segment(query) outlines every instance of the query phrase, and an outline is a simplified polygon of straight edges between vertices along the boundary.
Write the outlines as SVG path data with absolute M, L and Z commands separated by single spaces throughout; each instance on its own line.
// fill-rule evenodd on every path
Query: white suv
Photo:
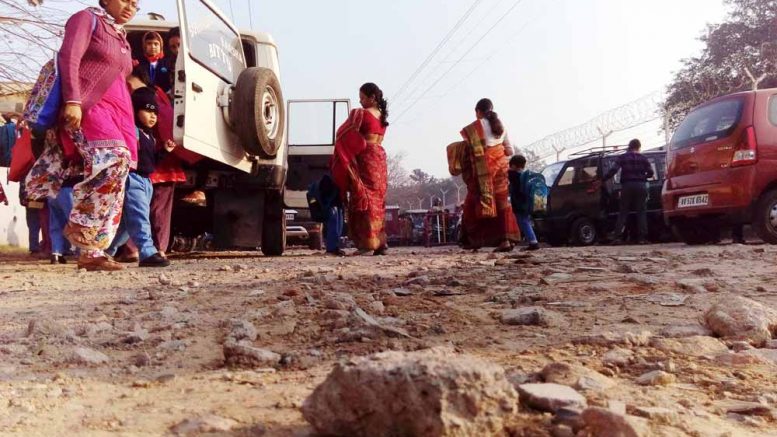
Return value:
M 271 36 L 262 32 L 239 31 L 210 0 L 177 0 L 179 22 L 160 20 L 158 15 L 150 14 L 153 19 L 136 19 L 126 25 L 129 40 L 133 48 L 133 58 L 142 57 L 142 37 L 148 30 L 160 33 L 167 44 L 170 30 L 180 25 L 181 44 L 173 78 L 174 137 L 183 148 L 206 157 L 187 173 L 189 183 L 180 185 L 181 192 L 193 189 L 195 179 L 204 180 L 208 199 L 208 208 L 195 208 L 176 204 L 173 216 L 173 233 L 193 236 L 206 232 L 213 234 L 216 248 L 260 248 L 265 255 L 278 256 L 284 252 L 286 244 L 286 216 L 284 212 L 284 197 L 300 199 L 303 190 L 325 170 L 320 168 L 332 154 L 334 137 L 324 147 L 310 148 L 288 147 L 287 116 L 281 88 L 278 49 Z M 347 109 L 319 112 L 331 133 L 333 126 L 347 115 Z M 320 117 L 311 124 L 299 123 L 302 131 L 322 124 Z M 294 188 L 286 193 L 287 173 Z M 325 101 L 336 108 L 341 101 Z M 318 168 L 311 171 L 310 164 Z

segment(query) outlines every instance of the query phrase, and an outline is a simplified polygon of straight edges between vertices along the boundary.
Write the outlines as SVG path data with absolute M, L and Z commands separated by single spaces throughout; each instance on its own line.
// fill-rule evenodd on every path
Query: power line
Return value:
M 411 102 L 411 104 L 394 119 L 395 124 L 397 122 L 438 84 L 457 66 L 462 62 L 469 53 L 473 50 L 514 10 L 525 0 L 517 0 L 481 37 L 480 37 L 449 69 L 448 69 L 429 87 L 417 98 Z
M 475 0 L 473 3 L 461 18 L 457 22 L 434 49 L 412 74 L 396 93 L 392 96 L 391 100 L 396 100 L 428 65 L 437 54 L 448 42 L 458 30 L 471 15 L 477 7 L 483 0 Z

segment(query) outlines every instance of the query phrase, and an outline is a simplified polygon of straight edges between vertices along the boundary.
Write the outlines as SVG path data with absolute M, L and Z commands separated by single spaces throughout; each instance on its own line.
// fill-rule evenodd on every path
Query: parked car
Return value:
M 702 244 L 719 240 L 721 227 L 751 224 L 758 236 L 768 243 L 777 244 L 777 89 L 764 89 L 733 94 L 715 99 L 696 108 L 687 115 L 675 132 L 669 146 L 667 177 L 662 198 L 666 222 L 674 229 L 679 238 L 689 244 Z
M 612 147 L 605 151 L 593 149 L 572 155 L 570 160 L 547 165 L 542 171 L 549 189 L 547 212 L 534 215 L 536 231 L 541 239 L 553 245 L 563 245 L 569 243 L 580 246 L 588 246 L 605 240 L 607 235 L 614 230 L 619 210 L 620 186 L 620 174 L 602 185 L 600 189 L 595 189 L 594 181 L 601 178 L 614 167 L 617 156 L 624 151 L 624 147 Z M 661 208 L 661 192 L 665 170 L 665 152 L 659 149 L 643 152 L 653 167 L 655 175 L 649 182 L 648 216 L 649 240 L 660 241 L 668 232 L 664 224 Z
M 271 35 L 262 32 L 240 31 L 211 0 L 178 1 L 178 20 L 167 21 L 158 14 L 149 14 L 149 19 L 139 18 L 125 25 L 135 60 L 142 58 L 142 36 L 149 31 L 157 31 L 167 43 L 171 29 L 180 25 L 181 44 L 173 78 L 174 138 L 181 147 L 203 158 L 188 170 L 189 183 L 176 187 L 177 198 L 196 188 L 206 191 L 208 208 L 192 208 L 176 202 L 173 213 L 172 234 L 187 239 L 210 233 L 216 248 L 260 248 L 265 255 L 278 256 L 284 252 L 286 243 L 286 208 L 297 209 L 293 197 L 301 189 L 306 191 L 310 176 L 309 167 L 328 161 L 331 150 L 329 142 L 322 147 L 303 149 L 289 144 L 292 103 L 285 104 L 281 87 L 278 49 Z M 298 126 L 328 126 L 326 130 L 333 131 L 334 117 L 330 111 L 323 120 L 316 119 L 294 122 Z M 195 186 L 194 180 L 207 180 L 206 186 Z M 303 118 L 321 113 L 296 115 Z

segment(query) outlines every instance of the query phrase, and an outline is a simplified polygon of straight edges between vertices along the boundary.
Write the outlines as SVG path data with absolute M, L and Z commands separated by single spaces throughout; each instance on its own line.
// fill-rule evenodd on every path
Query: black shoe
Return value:
M 535 251 L 540 250 L 540 248 L 539 244 L 535 243 L 533 244 L 531 244 L 526 247 L 522 248 L 521 251 Z
M 388 249 L 387 245 L 382 247 L 374 251 L 373 254 L 375 256 L 383 256 L 387 255 Z
M 167 267 L 170 265 L 170 261 L 163 257 L 159 253 L 155 253 L 155 254 L 140 261 L 139 264 L 140 267 Z
M 61 255 L 51 255 L 50 260 L 51 265 L 55 264 L 67 264 L 67 260 Z
M 327 251 L 326 254 L 331 256 L 344 257 L 347 255 L 346 252 L 341 249 L 338 249 L 334 251 Z

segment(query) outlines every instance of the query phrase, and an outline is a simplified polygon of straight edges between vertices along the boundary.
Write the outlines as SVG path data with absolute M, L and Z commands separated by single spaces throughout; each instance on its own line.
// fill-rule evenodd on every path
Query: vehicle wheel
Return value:
M 590 218 L 582 217 L 575 220 L 571 227 L 572 244 L 576 246 L 590 246 L 597 242 L 598 232 L 595 224 Z
M 319 230 L 313 230 L 309 231 L 309 240 L 308 245 L 309 249 L 319 251 L 323 248 L 322 232 L 319 228 Z
M 753 227 L 760 238 L 764 241 L 770 244 L 777 244 L 777 190 L 773 190 L 763 195 L 758 202 L 756 206 Z
M 720 241 L 720 231 L 717 225 L 709 223 L 687 222 L 683 222 L 672 226 L 673 233 L 677 236 L 678 239 L 689 245 L 700 245 L 714 243 Z
M 230 108 L 230 119 L 246 153 L 250 155 L 271 158 L 275 157 L 282 144 L 285 128 L 286 116 L 284 102 L 279 81 L 273 71 L 265 68 L 253 67 L 245 70 L 240 74 L 232 96 L 232 100 Z
M 286 246 L 286 217 L 283 206 L 283 191 L 265 191 L 265 197 L 262 230 L 261 250 L 264 255 L 273 257 L 280 256 L 284 253 Z

